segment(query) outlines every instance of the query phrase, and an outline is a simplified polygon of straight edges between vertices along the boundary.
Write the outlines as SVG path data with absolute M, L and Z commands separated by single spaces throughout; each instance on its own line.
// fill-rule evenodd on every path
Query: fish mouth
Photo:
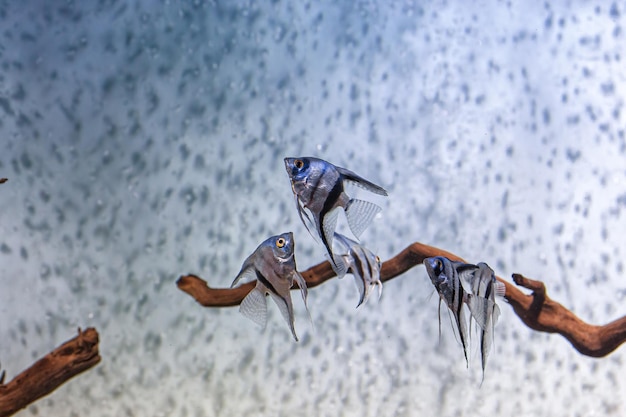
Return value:
M 296 158 L 290 157 L 285 157 L 284 160 L 285 168 L 288 174 L 291 176 L 293 163 L 295 159 Z

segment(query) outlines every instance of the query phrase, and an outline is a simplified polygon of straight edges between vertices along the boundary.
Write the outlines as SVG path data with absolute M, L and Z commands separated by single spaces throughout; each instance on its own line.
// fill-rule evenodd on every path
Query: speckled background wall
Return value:
M 313 154 L 351 169 L 390 190 L 389 198 L 375 200 L 385 208 L 362 239 L 385 260 L 415 240 L 441 247 L 474 262 L 486 261 L 503 277 L 517 271 L 546 281 L 551 296 L 591 323 L 603 323 L 626 314 L 624 281 L 626 182 L 624 99 L 626 91 L 625 2 L 580 1 L 532 2 L 351 2 L 123 2 L 21 1 L 0 5 L 0 175 L 10 181 L 0 186 L 0 362 L 9 379 L 76 332 L 77 327 L 95 326 L 100 331 L 102 363 L 22 412 L 19 416 L 386 416 L 443 415 L 589 416 L 626 414 L 623 348 L 601 360 L 580 356 L 562 337 L 530 331 L 504 303 L 484 383 L 480 386 L 480 357 L 474 347 L 469 372 L 444 314 L 442 339 L 438 343 L 437 298 L 421 266 L 386 284 L 380 302 L 374 298 L 356 311 L 357 294 L 351 279 L 335 280 L 310 291 L 311 327 L 300 301 L 296 301 L 297 344 L 272 304 L 267 330 L 261 331 L 234 309 L 204 309 L 174 286 L 179 274 L 197 273 L 214 286 L 229 286 L 246 256 L 267 236 L 290 230 L 295 232 L 300 270 L 324 260 L 324 252 L 298 220 L 282 157 Z

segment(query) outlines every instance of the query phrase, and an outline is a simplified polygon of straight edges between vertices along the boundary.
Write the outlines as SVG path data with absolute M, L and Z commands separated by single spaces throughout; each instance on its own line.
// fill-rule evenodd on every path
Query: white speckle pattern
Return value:
M 354 288 L 349 280 L 334 280 L 309 292 L 313 329 L 300 302 L 294 301 L 300 343 L 294 343 L 277 310 L 270 305 L 267 329 L 260 331 L 234 308 L 204 309 L 174 286 L 179 274 L 197 273 L 214 286 L 228 287 L 246 255 L 268 236 L 293 230 L 300 270 L 324 260 L 324 247 L 313 241 L 298 218 L 282 161 L 283 156 L 314 155 L 354 171 L 389 190 L 390 198 L 375 200 L 384 209 L 361 238 L 384 261 L 415 240 L 445 248 L 472 262 L 486 261 L 504 278 L 516 271 L 545 281 L 551 296 L 591 323 L 605 323 L 626 314 L 624 281 L 626 190 L 626 149 L 624 107 L 626 80 L 625 3 L 596 1 L 509 2 L 503 1 L 366 1 L 350 2 L 146 1 L 54 2 L 28 0 L 0 4 L 0 176 L 10 180 L 0 187 L 0 363 L 9 379 L 83 327 L 98 328 L 103 362 L 17 415 L 22 416 L 345 416 L 486 415 L 581 416 L 625 414 L 624 346 L 602 360 L 583 357 L 560 336 L 533 332 L 504 303 L 484 381 L 480 387 L 480 356 L 474 344 L 469 372 L 444 313 L 442 341 L 438 343 L 437 302 L 422 266 L 386 283 L 382 299 L 354 310 Z M 344 217 L 338 231 L 347 231 Z

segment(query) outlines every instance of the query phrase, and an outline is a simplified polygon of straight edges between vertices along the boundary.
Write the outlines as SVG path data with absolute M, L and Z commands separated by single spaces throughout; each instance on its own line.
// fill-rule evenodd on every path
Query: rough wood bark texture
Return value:
M 543 283 L 526 278 L 518 274 L 513 274 L 513 280 L 518 286 L 531 290 L 532 294 L 526 294 L 511 283 L 499 277 L 496 278 L 505 284 L 506 290 L 505 298 L 525 325 L 536 331 L 561 334 L 582 354 L 593 357 L 603 357 L 612 352 L 626 340 L 626 316 L 603 326 L 592 325 L 583 321 L 563 306 L 548 297 Z M 221 307 L 238 305 L 254 286 L 254 281 L 232 289 L 212 288 L 200 277 L 193 275 L 180 276 L 177 282 L 178 288 L 190 295 L 200 304 L 206 307 Z M 464 261 L 460 257 L 444 250 L 415 242 L 394 257 L 383 263 L 380 278 L 383 282 L 395 278 L 413 267 L 422 263 L 426 258 L 434 256 L 444 256 L 452 260 Z M 328 262 L 323 262 L 301 273 L 310 289 L 336 276 Z
M 0 375 L 0 417 L 10 416 L 27 406 L 31 403 L 53 391 L 65 382 L 75 376 L 94 366 L 101 360 L 98 349 L 99 337 L 95 328 L 89 328 L 84 331 L 78 330 L 78 336 L 66 342 L 39 360 L 8 383 L 4 385 L 4 371 Z

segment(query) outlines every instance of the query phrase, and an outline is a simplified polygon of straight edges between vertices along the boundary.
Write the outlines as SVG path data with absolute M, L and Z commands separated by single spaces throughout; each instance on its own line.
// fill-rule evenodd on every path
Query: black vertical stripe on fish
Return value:
M 491 277 L 487 283 L 487 285 L 484 297 L 485 298 L 489 299 L 490 295 L 491 295 L 492 285 L 493 284 L 491 279 Z
M 460 337 L 462 345 L 464 349 L 464 354 L 466 361 L 468 360 L 465 340 L 461 326 L 461 314 L 463 306 L 462 297 L 463 299 L 463 290 L 459 279 L 455 279 L 454 282 L 456 289 L 458 300 L 455 300 L 458 305 L 456 313 L 456 319 Z
M 311 186 L 312 190 L 311 195 L 309 199 L 309 201 L 315 201 L 315 196 L 318 190 L 318 186 L 323 177 L 326 175 L 327 171 L 328 170 L 324 170 L 324 172 L 316 178 L 315 177 L 315 181 L 314 185 L 312 182 Z
M 368 277 L 370 277 L 370 280 L 373 276 L 372 265 L 369 259 L 368 260 L 368 256 L 363 249 L 361 249 L 361 253 L 364 259 L 366 260 L 366 264 L 368 269 Z
M 353 258 L 357 272 L 356 270 L 357 274 L 361 277 L 364 277 L 364 274 L 363 265 L 359 256 L 353 256 Z M 364 283 L 365 286 L 368 284 Z
M 276 290 L 270 282 L 260 271 L 255 269 L 256 276 L 258 280 L 259 281 L 274 294 L 282 298 L 282 297 Z
M 323 222 L 324 218 L 334 207 L 340 196 L 343 191 L 342 181 L 339 177 L 330 191 L 319 214 L 318 221 L 318 225 L 321 238 L 322 242 L 326 248 L 330 256 L 332 263 L 336 265 L 334 260 L 332 256 L 332 249 L 325 235 L 323 226 Z

